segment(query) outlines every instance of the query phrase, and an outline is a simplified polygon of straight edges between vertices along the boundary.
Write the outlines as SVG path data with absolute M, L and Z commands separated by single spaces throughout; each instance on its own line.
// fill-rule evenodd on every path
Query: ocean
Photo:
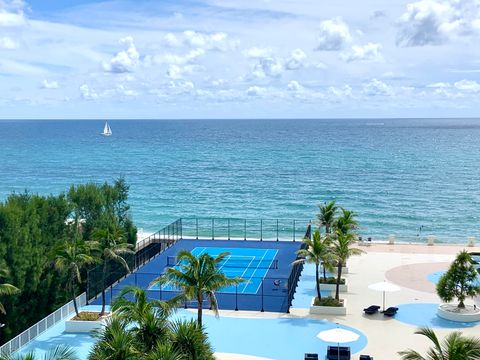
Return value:
M 426 235 L 433 234 L 442 242 L 466 242 L 467 236 L 480 236 L 480 120 L 473 119 L 291 120 L 109 120 L 114 136 L 101 137 L 104 121 L 0 121 L 0 200 L 4 200 L 10 193 L 27 191 L 42 194 L 55 194 L 67 190 L 72 183 L 111 181 L 123 175 L 130 186 L 131 215 L 139 228 L 153 232 L 179 217 L 197 216 L 284 219 L 314 219 L 319 203 L 335 199 L 339 204 L 356 212 L 361 226 L 359 231 L 362 236 L 385 240 L 390 233 L 405 241 L 424 241 Z

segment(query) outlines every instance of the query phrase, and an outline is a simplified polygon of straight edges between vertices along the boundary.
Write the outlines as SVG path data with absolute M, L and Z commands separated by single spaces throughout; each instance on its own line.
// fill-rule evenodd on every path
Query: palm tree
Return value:
M 109 262 L 116 262 L 122 265 L 128 273 L 130 270 L 128 264 L 124 258 L 125 255 L 135 253 L 132 249 L 134 245 L 128 244 L 124 241 L 124 233 L 120 226 L 114 223 L 113 225 L 108 228 L 100 229 L 95 229 L 93 236 L 100 244 L 101 252 L 100 259 L 103 263 L 102 280 L 102 307 L 100 315 L 104 315 L 105 313 L 106 297 L 105 299 L 106 277 L 108 272 Z
M 312 239 L 306 238 L 302 241 L 306 246 L 297 251 L 297 253 L 301 258 L 295 261 L 294 263 L 301 263 L 305 262 L 310 263 L 314 263 L 316 272 L 316 286 L 317 296 L 318 300 L 321 300 L 320 284 L 319 277 L 319 265 L 323 263 L 324 280 L 326 280 L 325 268 L 327 264 L 331 259 L 330 242 L 330 238 L 326 237 L 322 238 L 319 230 L 317 229 L 314 233 Z
M 428 338 L 434 344 L 427 352 L 426 356 L 420 355 L 417 351 L 410 349 L 402 351 L 398 353 L 402 358 L 402 360 L 476 360 L 480 359 L 480 339 L 475 337 L 470 337 L 462 336 L 462 333 L 457 331 L 450 333 L 441 343 L 433 330 L 428 328 L 422 328 L 414 332 Z
M 20 292 L 20 290 L 14 286 L 8 283 L 3 283 L 1 284 L 0 285 L 0 296 L 2 296 L 7 295 L 7 296 L 16 294 Z M 10 275 L 8 269 L 4 267 L 0 267 L 0 278 L 6 278 Z M 6 315 L 6 311 L 4 306 L 0 301 L 0 312 Z
M 350 232 L 358 227 L 358 223 L 356 219 L 356 215 L 353 211 L 342 208 L 341 209 L 341 214 L 336 220 L 334 224 L 335 231 L 339 231 L 345 234 L 349 233 Z
M 91 250 L 97 247 L 98 243 L 94 242 L 85 242 L 76 235 L 73 240 L 66 240 L 57 247 L 54 251 L 54 264 L 56 269 L 60 271 L 66 271 L 68 274 L 68 289 L 72 297 L 73 302 L 76 315 L 79 315 L 78 307 L 76 301 L 75 282 L 81 283 L 81 271 L 84 266 L 94 263 L 95 259 L 91 254 Z
M 355 236 L 351 233 L 346 234 L 338 230 L 332 244 L 332 255 L 336 262 L 337 266 L 337 275 L 336 288 L 335 299 L 339 302 L 339 288 L 341 280 L 342 270 L 343 267 L 351 256 L 363 254 L 363 251 L 359 249 L 350 247 L 355 243 Z
M 218 306 L 215 292 L 222 288 L 238 284 L 243 281 L 241 278 L 229 278 L 217 267 L 230 253 L 224 252 L 214 258 L 206 253 L 196 256 L 189 251 L 185 250 L 180 250 L 177 256 L 181 268 L 168 268 L 163 276 L 153 281 L 155 283 L 166 284 L 170 284 L 182 290 L 182 294 L 175 299 L 178 300 L 190 300 L 194 299 L 198 302 L 197 321 L 201 328 L 202 323 L 203 301 L 205 295 L 208 298 L 210 305 L 216 316 L 218 316 Z
M 335 216 L 338 208 L 335 201 L 331 201 L 328 203 L 326 203 L 319 205 L 319 212 L 317 215 L 318 222 L 320 227 L 325 226 L 327 237 L 331 232 L 331 228 L 333 227 L 335 220 Z
M 158 342 L 164 342 L 168 339 L 169 327 L 168 318 L 175 309 L 174 305 L 163 301 L 149 299 L 145 290 L 138 287 L 128 286 L 122 290 L 122 291 L 112 304 L 112 310 L 116 313 L 117 317 L 133 322 L 132 331 L 139 344 L 142 344 L 143 350 L 147 352 L 155 348 Z M 133 297 L 133 301 L 128 300 L 129 297 Z
M 150 351 L 144 360 L 186 360 L 187 358 L 182 354 L 177 351 L 171 344 L 167 343 L 158 343 L 155 347 L 151 352 Z
M 141 354 L 137 348 L 138 344 L 133 333 L 128 330 L 130 322 L 131 321 L 114 316 L 107 320 L 106 326 L 105 326 L 94 335 L 98 338 L 98 342 L 93 347 L 88 357 L 89 360 L 139 360 Z
M 34 352 L 30 352 L 26 354 L 20 354 L 0 355 L 0 360 L 78 360 L 79 358 L 75 350 L 67 346 L 57 346 L 46 353 L 41 357 L 36 356 Z
M 126 287 L 116 299 L 112 305 L 113 315 L 105 327 L 96 333 L 98 340 L 89 355 L 88 360 L 214 360 L 213 351 L 204 329 L 193 320 L 187 320 L 179 319 L 171 322 L 169 316 L 174 309 L 170 303 L 148 299 L 146 290 L 135 287 Z
M 203 327 L 193 320 L 178 320 L 170 323 L 171 332 L 169 341 L 174 349 L 175 349 L 184 356 L 186 360 L 214 360 L 213 351 Z

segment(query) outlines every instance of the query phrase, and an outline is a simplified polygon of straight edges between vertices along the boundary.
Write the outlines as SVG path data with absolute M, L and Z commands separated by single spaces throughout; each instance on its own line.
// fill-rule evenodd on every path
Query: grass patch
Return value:
M 320 283 L 323 284 L 336 284 L 336 280 L 338 280 L 334 277 L 327 277 L 326 280 L 322 277 L 320 277 L 319 280 Z M 340 283 L 342 285 L 346 284 L 345 283 L 345 279 L 343 278 L 341 278 Z
M 320 300 L 319 300 L 317 296 L 314 301 L 314 306 L 324 306 L 337 307 L 341 307 L 343 306 L 343 302 L 342 300 L 338 301 L 335 298 L 331 297 L 325 297 Z
M 72 320 L 81 321 L 96 321 L 100 319 L 101 319 L 100 314 L 101 313 L 95 312 L 89 312 L 83 311 L 85 312 L 80 312 L 78 316 L 73 317 Z

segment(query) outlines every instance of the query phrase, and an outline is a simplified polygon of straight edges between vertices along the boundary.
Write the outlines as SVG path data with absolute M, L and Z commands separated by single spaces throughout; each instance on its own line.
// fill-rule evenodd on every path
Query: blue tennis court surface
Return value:
M 214 240 L 201 240 L 181 239 L 165 251 L 109 288 L 106 293 L 107 305 L 127 286 L 137 286 L 147 290 L 148 298 L 153 299 L 168 300 L 180 294 L 180 290 L 166 285 L 159 286 L 157 280 L 165 271 L 168 267 L 179 266 L 176 256 L 180 250 L 187 250 L 196 255 L 206 252 L 213 256 L 217 255 L 222 252 L 230 252 L 229 257 L 220 265 L 225 274 L 230 277 L 241 276 L 246 282 L 217 291 L 216 296 L 220 309 L 245 310 L 284 312 L 288 311 L 288 287 L 292 270 L 292 263 L 296 258 L 296 251 L 300 248 L 301 242 L 285 241 Z M 183 306 L 195 308 L 198 304 L 193 301 L 188 301 Z M 101 304 L 101 298 L 97 297 L 90 304 L 94 305 Z M 208 306 L 208 302 L 205 302 L 204 306 Z
M 197 247 L 190 252 L 195 256 L 199 256 L 206 253 L 213 257 L 215 257 L 225 252 L 229 253 L 218 266 L 228 278 L 240 277 L 245 281 L 238 285 L 224 288 L 218 291 L 228 293 L 256 294 L 260 288 L 263 280 L 269 269 L 274 268 L 273 264 L 278 250 L 272 249 L 238 248 Z M 168 291 L 173 291 L 178 290 L 169 285 L 164 285 L 161 290 Z M 183 266 L 182 262 L 175 262 L 174 268 L 182 271 Z M 151 290 L 159 289 L 159 285 L 155 284 L 150 287 Z

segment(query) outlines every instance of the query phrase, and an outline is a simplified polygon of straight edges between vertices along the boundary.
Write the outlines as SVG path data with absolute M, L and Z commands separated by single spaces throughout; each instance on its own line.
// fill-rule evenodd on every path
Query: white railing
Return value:
M 66 304 L 18 335 L 0 347 L 0 355 L 8 355 L 18 350 L 26 345 L 42 333 L 70 315 L 74 312 L 74 306 L 73 300 Z M 80 307 L 86 305 L 86 293 L 83 293 L 77 297 L 77 305 Z

